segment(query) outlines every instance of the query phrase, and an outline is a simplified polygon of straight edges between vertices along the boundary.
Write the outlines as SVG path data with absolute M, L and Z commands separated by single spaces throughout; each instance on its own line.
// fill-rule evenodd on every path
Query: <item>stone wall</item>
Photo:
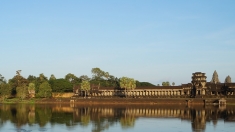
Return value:
M 53 92 L 52 95 L 53 98 L 57 98 L 60 97 L 65 98 L 69 98 L 73 96 L 75 94 L 73 92 L 67 93 L 57 93 Z

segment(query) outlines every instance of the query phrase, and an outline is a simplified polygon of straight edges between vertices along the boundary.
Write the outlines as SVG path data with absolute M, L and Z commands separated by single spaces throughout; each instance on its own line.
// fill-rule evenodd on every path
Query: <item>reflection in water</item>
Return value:
M 17 129 L 17 131 L 23 131 L 22 126 L 27 125 L 31 126 L 37 124 L 42 130 L 49 123 L 52 125 L 60 124 L 72 128 L 76 126 L 87 127 L 91 124 L 92 128 L 92 132 L 98 132 L 109 129 L 111 127 L 116 124 L 118 124 L 124 129 L 131 128 L 135 127 L 135 123 L 137 119 L 141 117 L 148 118 L 179 118 L 179 119 L 191 122 L 192 131 L 204 131 L 206 128 L 206 123 L 211 121 L 215 127 L 219 119 L 222 119 L 226 122 L 235 122 L 235 108 L 231 107 L 223 108 L 219 108 L 212 106 L 206 107 L 202 106 L 192 107 L 188 107 L 180 106 L 182 107 L 164 106 L 132 106 L 134 107 L 121 106 L 73 106 L 75 107 L 55 105 L 54 106 L 46 105 L 31 105 L 19 104 L 17 105 L 1 105 L 0 110 L 0 131 L 6 123 L 10 121 Z

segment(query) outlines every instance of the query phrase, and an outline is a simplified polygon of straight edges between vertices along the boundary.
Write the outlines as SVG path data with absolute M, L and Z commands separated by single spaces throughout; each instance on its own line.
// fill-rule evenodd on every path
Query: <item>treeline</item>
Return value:
M 111 87 L 120 88 L 120 84 L 125 86 L 121 88 L 132 88 L 144 86 L 154 86 L 154 85 L 148 82 L 142 82 L 132 79 L 130 79 L 135 81 L 128 81 L 129 78 L 126 77 L 118 78 L 104 71 L 99 68 L 92 68 L 91 73 L 92 73 L 92 77 L 90 78 L 86 75 L 82 75 L 79 77 L 71 73 L 69 73 L 63 78 L 58 78 L 58 79 L 52 74 L 49 78 L 44 75 L 43 73 L 39 74 L 39 76 L 30 75 L 26 78 L 21 75 L 21 70 L 16 71 L 16 75 L 12 78 L 7 81 L 0 73 L 0 95 L 2 99 L 5 99 L 12 96 L 15 96 L 19 98 L 23 99 L 32 95 L 34 95 L 37 97 L 51 97 L 53 91 L 54 92 L 73 92 L 73 87 L 78 85 L 85 88 L 85 91 L 90 89 L 90 85 L 97 85 L 100 87 Z M 123 80 L 122 82 L 119 80 Z

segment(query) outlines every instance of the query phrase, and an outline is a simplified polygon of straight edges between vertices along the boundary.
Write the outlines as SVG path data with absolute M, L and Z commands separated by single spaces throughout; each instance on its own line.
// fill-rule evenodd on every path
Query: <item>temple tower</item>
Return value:
M 206 87 L 205 86 L 207 81 L 206 80 L 207 77 L 206 77 L 205 73 L 197 72 L 196 72 L 192 74 L 192 80 L 191 82 L 193 86 L 192 91 L 191 93 L 192 97 L 203 97 L 201 96 L 205 95 L 206 91 Z

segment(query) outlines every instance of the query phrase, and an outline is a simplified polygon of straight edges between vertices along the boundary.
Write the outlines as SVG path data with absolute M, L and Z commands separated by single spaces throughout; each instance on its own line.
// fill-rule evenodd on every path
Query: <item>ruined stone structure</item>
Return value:
M 192 82 L 192 87 L 191 96 L 194 97 L 198 96 L 199 98 L 201 95 L 205 95 L 206 93 L 206 86 L 205 88 L 206 84 L 206 80 L 207 76 L 206 78 L 205 73 L 197 72 L 195 73 L 193 73 L 192 79 L 191 84 Z
M 127 91 L 123 89 L 110 87 L 110 88 L 91 86 L 91 89 L 89 93 L 88 91 L 88 96 L 93 97 L 121 97 L 142 98 L 190 98 L 188 97 L 195 98 L 212 98 L 216 97 L 221 98 L 221 97 L 225 98 L 228 97 L 232 98 L 233 96 L 235 99 L 235 83 L 221 83 L 207 82 L 205 73 L 197 72 L 196 72 L 192 74 L 192 79 L 191 83 L 185 84 L 183 84 L 179 86 L 160 86 L 142 87 L 138 87 L 135 89 L 131 90 L 127 90 Z M 74 96 L 83 96 L 84 94 L 83 92 L 79 90 L 79 86 L 75 87 L 74 88 Z

